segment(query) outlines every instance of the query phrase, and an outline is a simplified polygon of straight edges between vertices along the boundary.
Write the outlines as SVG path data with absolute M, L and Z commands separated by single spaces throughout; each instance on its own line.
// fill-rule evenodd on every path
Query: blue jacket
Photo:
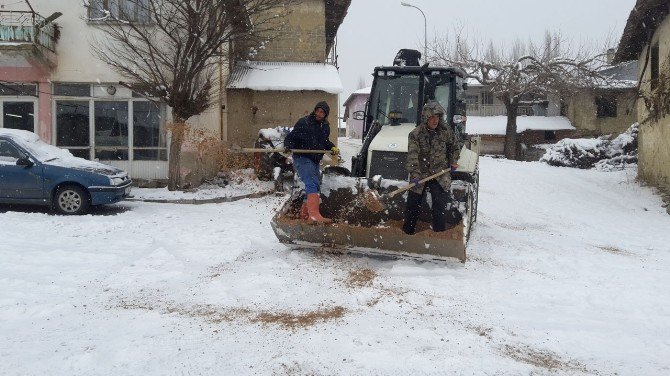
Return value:
M 294 127 L 284 140 L 284 146 L 289 149 L 325 150 L 329 150 L 335 146 L 329 139 L 330 130 L 328 121 L 324 119 L 321 123 L 317 121 L 313 113 L 308 116 L 302 118 L 296 123 Z M 321 160 L 324 154 L 299 154 L 312 160 L 318 164 Z

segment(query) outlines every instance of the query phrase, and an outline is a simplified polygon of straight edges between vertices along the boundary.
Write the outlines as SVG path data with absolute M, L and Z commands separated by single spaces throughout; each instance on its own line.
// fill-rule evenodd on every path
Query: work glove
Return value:
M 331 154 L 334 155 L 338 155 L 340 152 L 339 148 L 337 146 L 333 146 L 331 149 Z
M 459 166 L 458 164 L 452 164 L 450 170 L 451 168 L 451 173 L 452 173 L 456 172 Z
M 409 183 L 415 185 L 413 186 L 418 186 L 420 184 L 420 180 L 417 176 L 417 178 L 410 179 Z

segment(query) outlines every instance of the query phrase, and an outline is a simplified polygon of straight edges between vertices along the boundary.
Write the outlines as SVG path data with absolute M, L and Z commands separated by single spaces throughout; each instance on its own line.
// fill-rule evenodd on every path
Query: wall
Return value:
M 585 134 L 603 135 L 608 134 L 619 134 L 629 128 L 633 123 L 637 122 L 637 110 L 635 89 L 628 89 L 630 90 L 617 91 L 616 97 L 617 103 L 617 117 L 598 118 L 597 114 L 596 95 L 591 91 L 579 93 L 572 97 L 568 105 L 566 116 L 568 117 L 574 126 Z
M 639 139 L 639 154 L 638 175 L 640 179 L 657 186 L 670 189 L 670 116 L 666 116 L 658 121 L 648 120 L 649 114 L 642 100 L 638 102 L 638 117 L 641 124 Z M 659 43 L 660 70 L 670 75 L 670 16 L 664 20 L 656 31 L 652 39 L 652 44 Z M 645 47 L 639 57 L 640 61 L 640 74 L 645 64 L 647 49 Z M 648 67 L 643 78 L 643 90 L 649 90 L 648 83 L 650 76 Z
M 330 140 L 337 144 L 337 121 L 338 95 L 315 91 L 254 91 L 246 89 L 231 89 L 228 95 L 228 121 L 229 125 L 227 137 L 230 143 L 246 147 L 252 146 L 257 137 L 259 129 L 287 126 L 291 127 L 301 118 L 311 113 L 316 103 L 323 100 L 327 102 L 331 109 L 328 119 L 331 124 Z
M 269 43 L 265 45 L 263 49 L 258 49 L 256 54 L 252 54 L 249 58 L 257 61 L 308 62 L 323 63 L 326 58 L 325 9 L 325 0 L 303 0 L 299 5 L 292 7 L 290 12 L 285 19 L 285 23 L 272 37 Z

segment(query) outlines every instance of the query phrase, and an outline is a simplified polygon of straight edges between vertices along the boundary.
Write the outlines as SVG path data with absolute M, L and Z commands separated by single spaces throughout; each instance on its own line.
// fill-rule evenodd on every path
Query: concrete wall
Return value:
M 291 8 L 284 24 L 280 26 L 263 49 L 257 49 L 257 53 L 253 54 L 249 58 L 256 61 L 307 62 L 323 63 L 326 58 L 325 9 L 325 0 L 303 0 L 299 5 Z
M 227 137 L 228 141 L 234 144 L 246 147 L 252 147 L 260 129 L 281 126 L 287 126 L 291 127 L 302 117 L 311 113 L 318 102 L 324 100 L 329 104 L 331 110 L 328 119 L 331 124 L 330 140 L 337 144 L 337 119 L 338 95 L 317 91 L 254 91 L 246 89 L 233 89 L 228 91 L 228 132 Z
M 640 123 L 638 176 L 643 180 L 666 189 L 670 189 L 670 116 L 666 116 L 658 121 L 649 119 L 649 114 L 642 100 L 638 102 L 638 110 Z M 661 74 L 670 75 L 670 15 L 664 20 L 656 31 L 652 39 L 652 44 L 659 43 L 660 70 Z M 649 91 L 648 81 L 650 77 L 650 71 L 647 67 L 643 80 L 642 91 Z M 647 54 L 647 47 L 639 54 L 641 74 Z
M 615 91 L 614 93 L 617 103 L 617 117 L 613 117 L 597 118 L 596 94 L 590 91 L 577 94 L 571 98 L 568 106 L 566 115 L 577 129 L 586 134 L 602 135 L 609 134 L 617 134 L 621 133 L 630 127 L 633 123 L 637 122 L 637 110 L 635 89 Z

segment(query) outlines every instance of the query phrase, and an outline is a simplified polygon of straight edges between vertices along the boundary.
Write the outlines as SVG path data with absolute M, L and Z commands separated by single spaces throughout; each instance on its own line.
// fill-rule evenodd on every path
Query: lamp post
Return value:
M 405 2 L 401 2 L 401 6 L 411 7 L 416 9 L 420 11 L 424 18 L 424 61 L 427 61 L 427 24 L 426 17 L 423 11 L 418 7 Z

